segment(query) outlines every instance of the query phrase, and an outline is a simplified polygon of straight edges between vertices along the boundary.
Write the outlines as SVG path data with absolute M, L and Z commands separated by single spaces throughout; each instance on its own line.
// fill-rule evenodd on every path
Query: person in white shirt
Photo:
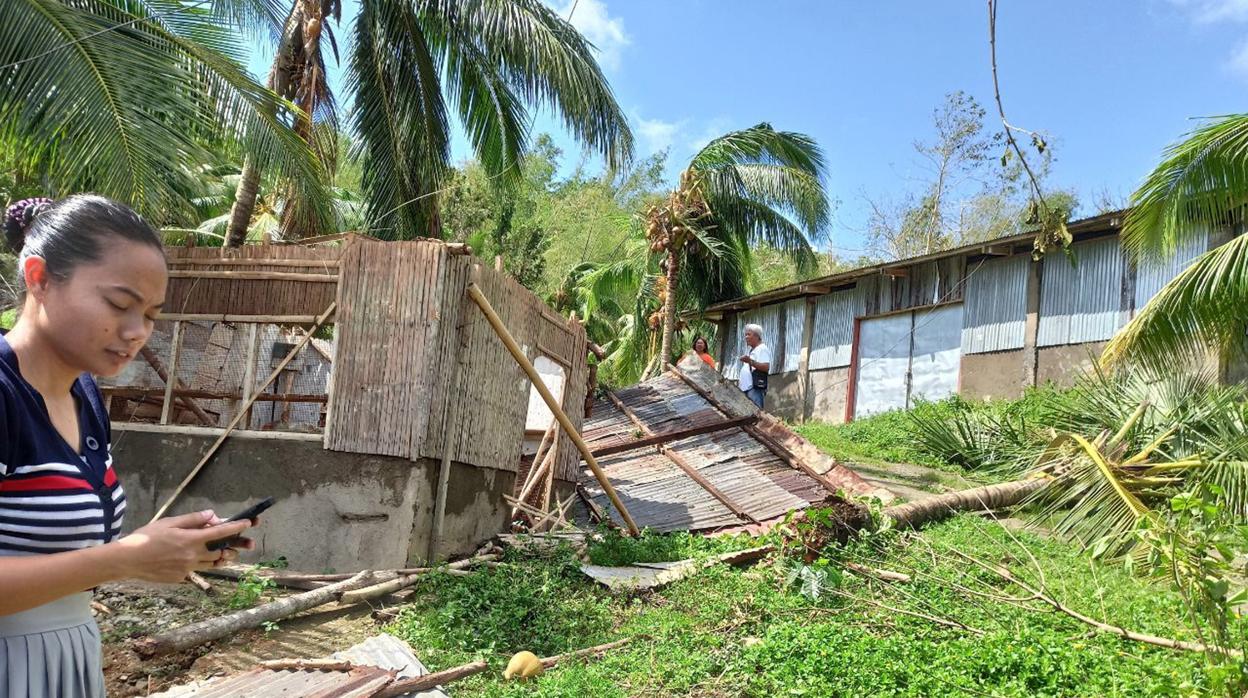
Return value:
M 743 364 L 739 378 L 739 387 L 747 396 L 752 401 L 761 409 L 763 405 L 768 383 L 768 373 L 772 357 L 770 348 L 763 342 L 763 328 L 757 324 L 747 324 L 744 329 L 744 339 L 750 351 L 739 358 Z

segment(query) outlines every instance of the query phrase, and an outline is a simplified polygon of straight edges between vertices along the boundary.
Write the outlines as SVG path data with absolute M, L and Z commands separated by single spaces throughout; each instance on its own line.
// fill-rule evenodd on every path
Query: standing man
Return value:
M 763 329 L 759 324 L 747 324 L 744 329 L 744 339 L 750 351 L 739 358 L 743 364 L 739 378 L 739 386 L 749 399 L 762 409 L 768 384 L 768 376 L 771 358 L 771 351 L 763 341 L 762 335 Z

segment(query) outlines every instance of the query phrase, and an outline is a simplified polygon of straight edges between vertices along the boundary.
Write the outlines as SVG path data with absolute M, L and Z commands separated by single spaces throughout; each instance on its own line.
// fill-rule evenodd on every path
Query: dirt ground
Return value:
M 229 611 L 229 600 L 237 586 L 233 582 L 213 580 L 216 593 L 211 597 L 190 584 L 172 585 L 131 582 L 106 585 L 97 590 L 96 600 L 112 612 L 96 612 L 104 642 L 104 669 L 109 697 L 121 698 L 144 696 L 193 680 L 232 673 L 254 667 L 257 661 L 284 658 L 319 658 L 347 648 L 381 631 L 368 606 L 313 611 L 282 621 L 275 628 L 246 631 L 228 639 L 181 653 L 144 660 L 132 650 L 133 639 Z

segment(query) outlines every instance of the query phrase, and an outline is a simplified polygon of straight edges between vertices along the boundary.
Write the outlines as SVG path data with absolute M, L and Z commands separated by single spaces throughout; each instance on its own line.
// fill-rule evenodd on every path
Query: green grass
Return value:
M 957 585 L 996 595 L 1018 594 L 998 579 L 968 566 L 949 551 L 956 549 L 1027 574 L 1029 553 L 1037 559 L 1053 594 L 1079 611 L 1137 631 L 1184 637 L 1180 601 L 1171 592 L 1090 560 L 1058 541 L 1017 534 L 1026 551 L 1002 529 L 977 517 L 961 516 L 926 530 L 921 541 L 893 542 L 877 553 L 860 545 L 853 555 L 867 564 L 914 574 L 914 582 L 897 586 L 845 574 L 839 586 L 812 598 L 786 582 L 791 563 L 776 558 L 747 569 L 718 566 L 645 597 L 616 597 L 598 588 L 581 575 L 569 550 L 540 559 L 509 556 L 504 565 L 469 576 L 436 575 L 388 629 L 411 643 L 425 664 L 437 670 L 483 657 L 492 664 L 488 673 L 454 684 L 456 696 L 882 696 L 1007 695 L 1028 696 L 1199 695 L 1206 688 L 1202 658 L 1097 634 L 1066 616 L 958 592 Z M 503 683 L 500 673 L 511 653 L 524 649 L 547 655 L 610 641 L 633 636 L 635 642 L 596 661 L 567 664 L 529 684 Z M 677 539 L 668 549 L 651 540 L 629 553 L 613 542 L 615 556 L 682 552 L 701 546 Z M 982 637 L 867 603 L 864 598 L 898 609 L 954 620 L 985 631 Z
M 0 329 L 7 330 L 12 328 L 16 321 L 16 309 L 7 309 L 9 310 L 0 311 Z

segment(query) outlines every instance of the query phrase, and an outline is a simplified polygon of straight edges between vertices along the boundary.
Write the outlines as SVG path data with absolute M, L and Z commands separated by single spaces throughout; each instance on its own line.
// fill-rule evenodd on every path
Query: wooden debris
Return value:
M 374 694 L 374 698 L 395 698 L 405 694 L 429 690 L 445 684 L 483 672 L 489 667 L 485 661 L 477 661 L 449 669 L 412 678 L 396 680 L 378 693 Z
M 200 575 L 192 571 L 187 578 L 188 581 L 205 593 L 211 595 L 215 594 L 215 591 L 210 583 Z
M 261 661 L 260 666 L 266 669 L 278 671 L 290 670 L 299 671 L 351 671 L 355 665 L 349 661 L 329 659 L 279 659 L 275 660 Z
M 350 605 L 366 601 L 390 594 L 415 584 L 422 577 L 437 568 L 419 570 L 419 571 L 366 587 L 356 589 L 343 593 L 339 599 L 339 605 Z M 483 562 L 500 559 L 498 554 L 485 554 L 448 564 L 444 569 L 451 570 L 461 570 Z
M 170 381 L 168 373 L 159 358 L 150 347 L 145 346 L 140 349 L 140 354 L 154 371 L 160 379 L 168 385 Z M 216 419 L 207 413 L 193 400 L 188 397 L 182 397 L 179 401 L 190 410 L 203 425 L 213 427 L 217 424 Z M 185 384 L 180 380 L 175 379 L 173 384 L 174 390 L 185 388 Z
M 640 563 L 631 566 L 617 567 L 600 566 L 586 564 L 581 567 L 582 572 L 614 592 L 627 592 L 653 590 L 687 577 L 718 564 L 741 564 L 759 559 L 776 550 L 771 544 L 754 548 L 722 554 L 705 561 L 692 559 L 663 563 Z
M 562 654 L 543 658 L 541 660 L 542 665 L 548 669 L 555 667 L 560 663 L 572 659 L 597 655 L 626 645 L 632 641 L 632 638 L 625 638 L 620 640 Z
M 358 573 L 349 579 L 317 589 L 294 595 L 252 608 L 208 619 L 138 640 L 135 644 L 136 652 L 145 657 L 184 650 L 252 628 L 331 602 L 346 592 L 369 585 L 374 581 L 373 572 L 366 570 Z
M 872 577 L 883 581 L 904 583 L 908 583 L 912 581 L 911 576 L 904 573 L 881 569 L 872 568 L 856 563 L 847 561 L 842 563 L 845 568 L 857 573 Z
M 493 329 L 514 359 L 527 374 L 533 386 L 538 392 L 567 435 L 578 449 L 610 500 L 625 522 L 630 533 L 635 536 L 640 535 L 640 531 L 609 479 L 568 417 L 523 351 L 515 341 L 479 287 L 475 283 L 468 286 L 467 293 L 482 311 Z

